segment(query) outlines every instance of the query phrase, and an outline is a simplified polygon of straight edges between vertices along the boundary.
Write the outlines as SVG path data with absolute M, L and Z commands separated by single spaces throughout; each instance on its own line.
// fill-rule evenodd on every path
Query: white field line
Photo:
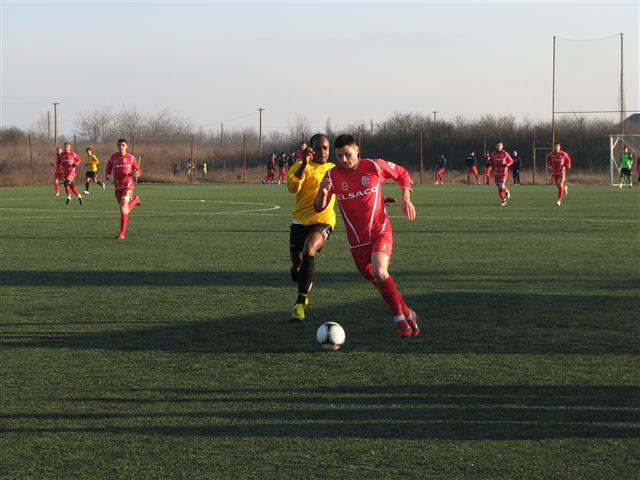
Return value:
M 136 216 L 144 217 L 165 216 L 214 216 L 221 215 L 240 214 L 250 216 L 266 216 L 273 217 L 277 216 L 290 217 L 290 213 L 265 213 L 263 212 L 278 210 L 281 206 L 275 205 L 270 208 L 245 210 L 213 212 L 175 212 L 147 211 L 136 213 Z M 62 220 L 72 218 L 113 218 L 120 217 L 118 213 L 106 213 L 97 215 L 89 214 L 70 215 L 60 216 L 24 216 L 8 217 L 1 215 L 0 220 Z M 416 217 L 417 221 L 424 219 L 429 220 L 448 220 L 481 221 L 483 222 L 495 220 L 495 217 L 465 217 L 443 216 L 423 216 Z M 634 220 L 594 219 L 574 219 L 560 219 L 560 221 L 567 221 L 614 224 L 639 224 Z M 500 217 L 499 220 L 514 221 L 530 221 L 545 222 L 559 220 L 551 218 L 511 217 Z M 405 219 L 405 216 L 389 216 L 395 219 Z M 8 209 L 0 208 L 0 211 L 5 210 L 34 210 L 28 209 Z
M 195 200 L 168 200 L 171 201 L 179 201 L 203 203 L 219 203 L 239 205 L 253 205 L 267 208 L 237 210 L 230 210 L 215 212 L 173 212 L 146 210 L 139 211 L 135 216 L 210 216 L 236 214 L 251 214 L 257 212 L 261 212 L 272 211 L 280 209 L 280 205 L 249 202 L 215 201 Z M 89 214 L 49 216 L 25 216 L 7 217 L 1 213 L 0 220 L 23 220 L 34 219 L 38 220 L 49 219 L 86 218 L 109 218 L 118 217 L 119 213 L 110 213 L 106 212 L 102 214 Z M 46 209 L 12 208 L 0 207 L 0 212 L 7 211 L 28 211 L 32 212 L 36 211 L 51 212 L 60 210 Z

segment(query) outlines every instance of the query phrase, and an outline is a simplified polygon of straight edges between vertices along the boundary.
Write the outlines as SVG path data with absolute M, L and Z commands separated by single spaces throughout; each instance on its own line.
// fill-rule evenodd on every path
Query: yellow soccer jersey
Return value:
M 309 162 L 304 171 L 302 179 L 299 179 L 294 175 L 300 165 L 301 161 L 299 159 L 289 170 L 287 176 L 287 188 L 292 193 L 296 193 L 296 203 L 292 215 L 293 222 L 305 225 L 310 225 L 320 223 L 329 225 L 334 229 L 336 222 L 336 215 L 334 210 L 335 196 L 332 197 L 327 207 L 321 212 L 316 212 L 314 208 L 314 202 L 318 192 L 319 186 L 327 171 L 336 166 L 332 163 L 320 164 L 313 162 Z
M 98 158 L 95 154 L 91 154 L 93 155 L 88 156 L 87 163 L 87 171 L 90 172 L 97 172 L 98 170 L 98 165 L 100 162 Z

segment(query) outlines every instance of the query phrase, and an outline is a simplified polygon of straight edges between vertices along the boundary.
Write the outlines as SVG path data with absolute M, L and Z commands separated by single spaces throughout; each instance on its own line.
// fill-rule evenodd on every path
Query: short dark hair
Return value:
M 121 138 L 117 140 L 117 144 L 123 143 L 128 144 L 128 142 L 125 138 Z
M 560 146 L 560 143 L 559 142 L 555 142 L 554 145 L 555 146 L 556 145 Z
M 90 147 L 87 147 L 86 150 L 87 151 L 91 150 L 92 151 L 94 150 Z
M 357 146 L 357 143 L 355 139 L 352 135 L 346 134 L 342 134 L 344 135 L 340 135 L 335 139 L 334 143 L 334 147 L 335 149 L 342 148 L 346 146 Z
M 313 147 L 315 143 L 316 142 L 321 139 L 327 139 L 328 142 L 329 138 L 326 135 L 321 133 L 317 133 L 312 136 L 309 141 L 309 145 L 310 145 Z

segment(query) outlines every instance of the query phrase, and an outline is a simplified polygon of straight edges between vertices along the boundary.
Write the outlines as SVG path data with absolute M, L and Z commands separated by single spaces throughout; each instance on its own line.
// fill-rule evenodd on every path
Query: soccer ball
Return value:
M 336 351 L 344 344 L 346 337 L 345 332 L 341 325 L 335 322 L 326 322 L 319 327 L 316 334 L 316 340 L 324 350 L 332 351 Z

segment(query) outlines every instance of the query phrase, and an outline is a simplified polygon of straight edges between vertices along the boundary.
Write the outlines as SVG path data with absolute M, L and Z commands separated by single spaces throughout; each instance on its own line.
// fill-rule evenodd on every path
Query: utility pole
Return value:
M 59 102 L 55 102 L 53 103 L 54 109 L 54 143 L 57 144 L 57 107 L 60 103 Z
M 433 122 L 436 123 L 437 117 L 437 113 L 440 113 L 437 111 L 433 111 Z
M 263 147 L 262 126 L 262 112 L 266 109 L 261 107 L 262 108 L 258 108 L 259 114 L 259 153 L 260 157 L 262 157 L 263 151 Z
M 50 111 L 47 110 L 47 139 L 49 140 L 51 137 L 51 118 Z

